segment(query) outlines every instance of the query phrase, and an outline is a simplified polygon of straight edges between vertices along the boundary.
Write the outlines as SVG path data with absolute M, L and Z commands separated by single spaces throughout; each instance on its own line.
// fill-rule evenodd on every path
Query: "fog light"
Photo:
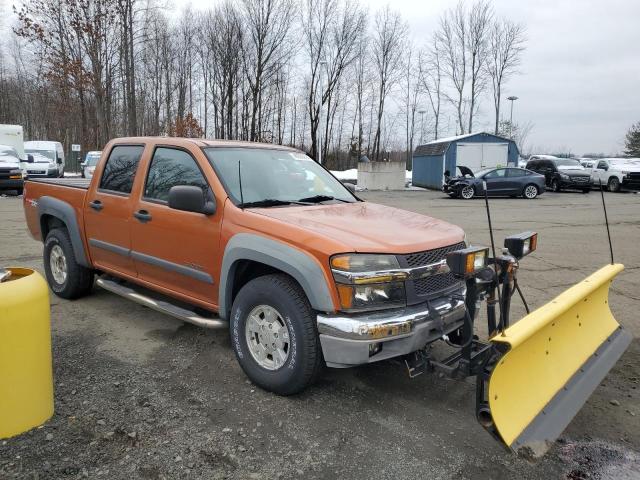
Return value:
M 381 351 L 382 349 L 382 345 L 384 345 L 381 342 L 377 343 L 370 343 L 369 346 L 369 357 L 371 357 L 375 355 Z

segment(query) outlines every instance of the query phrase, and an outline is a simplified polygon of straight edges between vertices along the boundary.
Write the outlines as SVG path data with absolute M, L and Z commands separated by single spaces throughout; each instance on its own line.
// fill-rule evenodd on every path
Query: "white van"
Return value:
M 24 143 L 25 154 L 33 156 L 33 163 L 27 163 L 27 175 L 30 177 L 64 177 L 65 159 L 63 146 L 60 142 L 48 141 L 29 141 Z

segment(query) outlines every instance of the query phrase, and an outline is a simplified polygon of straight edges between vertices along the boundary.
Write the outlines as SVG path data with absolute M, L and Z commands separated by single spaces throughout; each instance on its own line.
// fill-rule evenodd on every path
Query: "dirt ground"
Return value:
M 0 478 L 100 478 L 119 479 L 228 478 L 232 479 L 343 478 L 509 479 L 513 478 L 640 479 L 640 319 L 640 248 L 640 194 L 607 194 L 615 257 L 627 267 L 613 285 L 610 302 L 616 318 L 635 335 L 632 345 L 566 430 L 557 444 L 539 463 L 532 464 L 505 451 L 476 422 L 474 415 L 474 383 L 454 381 L 429 374 L 410 380 L 399 365 L 388 362 L 347 370 L 327 370 L 318 384 L 294 398 L 280 398 L 250 384 L 235 361 L 227 331 L 205 331 L 161 315 L 96 288 L 91 296 L 71 302 L 51 296 L 56 413 L 43 427 L 0 443 Z M 608 249 L 599 193 L 547 193 L 535 200 L 492 199 L 492 215 L 499 244 L 505 235 L 532 229 L 539 232 L 539 250 L 521 262 L 520 282 L 529 303 L 535 308 L 608 262 Z M 490 244 L 482 200 L 451 200 L 436 191 L 362 193 L 367 200 L 428 214 L 462 225 L 473 244 Z M 20 265 L 42 270 L 41 246 L 27 235 L 20 198 L 0 197 L 0 266 Z M 518 319 L 524 311 L 516 299 L 513 316 Z

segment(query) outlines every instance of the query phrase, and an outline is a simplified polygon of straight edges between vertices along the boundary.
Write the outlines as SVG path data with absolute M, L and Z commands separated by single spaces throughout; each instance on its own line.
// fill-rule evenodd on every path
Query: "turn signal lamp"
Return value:
M 520 259 L 525 256 L 536 250 L 537 246 L 537 233 L 533 232 L 523 232 L 523 233 L 507 237 L 504 242 L 504 245 L 516 259 Z
M 467 248 L 455 251 L 448 254 L 446 260 L 449 267 L 452 273 L 459 277 L 465 278 L 473 276 L 476 272 L 482 269 L 487 265 L 489 253 L 489 249 L 486 247 L 469 247 Z

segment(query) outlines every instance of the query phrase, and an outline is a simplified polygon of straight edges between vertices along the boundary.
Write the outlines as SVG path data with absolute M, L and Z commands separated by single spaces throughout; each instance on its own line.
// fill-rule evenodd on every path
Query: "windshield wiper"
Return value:
M 346 203 L 353 203 L 349 201 L 342 199 L 327 195 L 316 195 L 314 196 L 313 196 L 302 198 L 298 200 L 299 202 L 318 203 L 331 200 L 335 200 Z
M 263 207 L 267 207 L 284 206 L 293 204 L 300 205 L 310 205 L 302 201 L 293 201 L 274 199 L 263 199 L 263 200 L 241 203 L 238 206 L 241 208 Z

